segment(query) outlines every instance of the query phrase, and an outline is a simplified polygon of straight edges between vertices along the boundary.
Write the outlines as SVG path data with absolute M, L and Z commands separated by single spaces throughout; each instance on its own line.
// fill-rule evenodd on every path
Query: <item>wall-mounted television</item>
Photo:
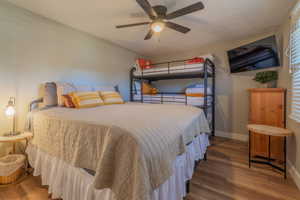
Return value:
M 231 73 L 235 73 L 249 71 L 262 69 L 274 67 L 279 67 L 280 64 L 276 39 L 275 35 L 243 46 L 234 49 L 227 52 L 228 54 L 230 66 Z

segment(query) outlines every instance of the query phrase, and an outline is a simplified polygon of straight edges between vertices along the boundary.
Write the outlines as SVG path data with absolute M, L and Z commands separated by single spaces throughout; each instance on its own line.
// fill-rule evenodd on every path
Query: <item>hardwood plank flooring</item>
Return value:
M 216 137 L 213 140 L 208 152 L 208 161 L 202 161 L 196 170 L 190 185 L 190 192 L 185 199 L 188 200 L 300 200 L 300 192 L 290 177 L 285 180 L 280 173 L 267 166 L 253 164 L 251 169 L 248 168 L 248 151 L 247 144 L 239 141 Z M 41 182 L 39 177 L 30 177 L 18 185 L 5 188 L 0 188 L 0 200 L 45 200 L 50 199 L 48 196 L 47 188 L 41 186 Z
M 186 199 L 189 200 L 265 200 L 300 200 L 300 193 L 290 176 L 285 180 L 281 174 L 270 167 L 253 163 L 250 170 L 248 166 L 248 148 L 247 143 L 223 138 L 215 137 L 215 139 L 211 141 L 212 144 L 208 150 L 208 161 L 202 161 L 197 168 L 190 185 L 191 185 L 190 192 Z

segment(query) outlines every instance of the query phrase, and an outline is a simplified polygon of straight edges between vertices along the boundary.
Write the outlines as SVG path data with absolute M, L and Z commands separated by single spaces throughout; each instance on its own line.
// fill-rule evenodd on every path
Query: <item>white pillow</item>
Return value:
M 116 91 L 115 87 L 113 86 L 94 86 L 93 89 L 95 91 L 103 91 L 101 92 L 106 91 Z
M 58 100 L 57 95 L 57 88 L 55 83 L 53 82 L 48 82 L 43 85 L 43 102 L 45 107 L 57 106 L 58 102 L 56 101 Z
M 135 90 L 134 91 L 137 95 L 141 95 L 141 82 L 139 81 L 135 81 L 134 83 L 135 89 L 134 87 Z
M 59 106 L 64 106 L 64 104 L 62 96 L 68 94 L 72 92 L 76 92 L 77 90 L 74 84 L 65 82 L 56 82 L 57 90 L 57 102 Z
M 93 87 L 85 85 L 75 85 L 76 91 L 79 92 L 89 92 L 93 91 Z

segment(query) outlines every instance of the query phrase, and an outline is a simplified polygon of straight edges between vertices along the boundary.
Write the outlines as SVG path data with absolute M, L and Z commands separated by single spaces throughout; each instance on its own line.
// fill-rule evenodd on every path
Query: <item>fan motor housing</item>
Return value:
M 153 8 L 156 12 L 159 18 L 164 17 L 166 16 L 167 12 L 167 7 L 166 7 L 162 5 L 155 5 L 157 6 L 153 6 Z

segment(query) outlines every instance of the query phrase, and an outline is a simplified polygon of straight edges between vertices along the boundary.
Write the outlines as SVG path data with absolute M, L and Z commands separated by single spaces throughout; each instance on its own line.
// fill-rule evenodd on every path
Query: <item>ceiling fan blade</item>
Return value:
M 172 22 L 166 22 L 166 25 L 167 27 L 177 31 L 185 34 L 186 33 L 190 31 L 191 29 L 180 25 Z
M 138 23 L 123 25 L 119 25 L 115 27 L 117 28 L 124 28 L 138 26 L 143 25 L 147 25 L 151 23 L 149 22 L 144 22 L 140 23 Z
M 189 6 L 178 10 L 171 13 L 167 15 L 165 19 L 169 20 L 172 19 L 182 16 L 198 11 L 204 9 L 204 6 L 202 2 L 198 2 L 198 3 L 193 4 Z
M 143 9 L 150 18 L 150 19 L 154 19 L 158 16 L 157 15 L 156 11 L 155 11 L 147 0 L 136 0 L 136 1 Z
M 150 29 L 146 36 L 145 36 L 144 40 L 148 40 L 151 39 L 154 33 L 151 29 Z

